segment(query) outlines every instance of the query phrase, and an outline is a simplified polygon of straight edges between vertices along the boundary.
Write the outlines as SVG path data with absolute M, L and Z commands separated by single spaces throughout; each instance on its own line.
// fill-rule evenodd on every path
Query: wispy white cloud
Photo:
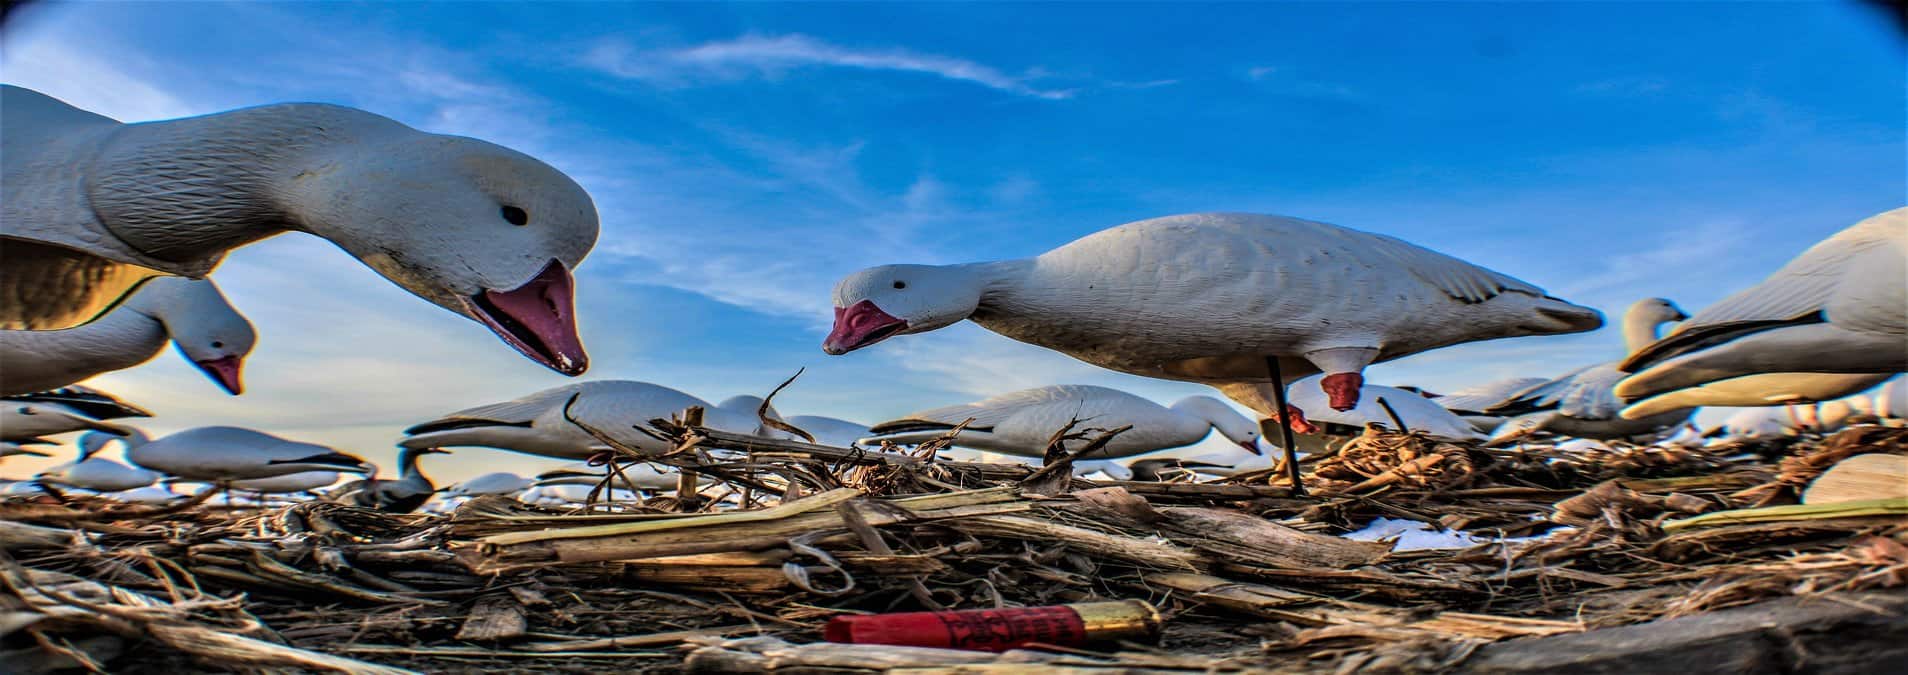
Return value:
M 1573 93 L 1589 96 L 1647 96 L 1661 93 L 1669 89 L 1669 83 L 1665 78 L 1653 76 L 1622 76 L 1582 83 L 1572 88 Z
M 622 41 L 605 41 L 586 54 L 585 62 L 605 72 L 625 78 L 677 85 L 699 80 L 715 79 L 778 78 L 798 69 L 826 67 L 922 74 L 954 81 L 965 82 L 1013 94 L 1045 99 L 1065 99 L 1074 96 L 1078 90 L 1037 85 L 1038 71 L 1017 75 L 967 59 L 897 48 L 873 48 L 842 46 L 803 34 L 763 35 L 752 34 L 675 49 L 639 50 Z
M 1346 101 L 1356 101 L 1368 98 L 1364 93 L 1346 84 L 1320 81 L 1306 77 L 1293 68 L 1273 65 L 1260 65 L 1246 68 L 1242 75 L 1244 79 L 1259 86 L 1284 95 L 1310 99 L 1324 99 Z
M 1 75 L 8 83 L 48 93 L 58 91 L 57 96 L 72 105 L 123 121 L 141 121 L 182 117 L 218 111 L 217 106 L 195 105 L 133 73 L 149 65 L 145 59 L 116 60 L 109 56 L 110 52 L 88 48 L 76 48 L 74 43 L 53 39 L 32 39 L 9 35 Z

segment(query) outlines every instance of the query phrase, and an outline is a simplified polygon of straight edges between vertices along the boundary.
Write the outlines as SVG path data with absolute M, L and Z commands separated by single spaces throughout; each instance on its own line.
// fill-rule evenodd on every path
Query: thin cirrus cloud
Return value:
M 586 55 L 585 64 L 619 77 L 680 86 L 692 78 L 714 78 L 733 80 L 780 77 L 791 71 L 806 68 L 840 68 L 922 74 L 972 84 L 1016 95 L 1052 100 L 1071 99 L 1079 90 L 1036 86 L 1034 75 L 1015 75 L 968 59 L 895 48 L 876 49 L 842 46 L 801 34 L 749 35 L 681 48 L 660 50 L 638 50 L 623 42 L 605 42 Z

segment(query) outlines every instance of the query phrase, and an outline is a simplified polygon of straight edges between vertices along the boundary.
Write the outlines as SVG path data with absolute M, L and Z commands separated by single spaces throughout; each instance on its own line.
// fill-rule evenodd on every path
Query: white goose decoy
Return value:
M 1882 420 L 1908 420 L 1908 379 L 1899 377 L 1885 384 L 1874 396 L 1873 413 Z
M 552 484 L 535 486 L 518 496 L 518 500 L 532 505 L 556 507 L 585 503 L 594 490 L 594 485 L 568 484 Z M 614 488 L 598 495 L 599 502 L 630 502 L 639 501 L 643 498 L 637 493 L 621 488 Z
M 1836 399 L 1869 389 L 1893 376 L 1889 373 L 1873 374 L 1811 373 L 1765 373 L 1731 378 L 1671 391 L 1632 403 L 1620 412 L 1625 419 L 1640 419 L 1675 410 L 1699 407 L 1757 407 L 1793 403 L 1807 403 Z
M 785 418 L 785 422 L 810 434 L 818 444 L 839 447 L 852 447 L 860 439 L 868 436 L 870 432 L 869 426 L 858 423 L 831 417 L 810 415 L 796 415 Z
M 0 441 L 27 442 L 46 436 L 91 429 L 119 435 L 127 433 L 131 428 L 104 420 L 131 417 L 150 417 L 149 413 L 91 388 L 75 386 L 48 392 L 0 397 Z
M 363 472 L 369 469 L 361 459 L 321 445 L 290 440 L 262 432 L 237 427 L 212 426 L 189 429 L 149 441 L 136 432 L 125 438 L 127 458 L 136 465 L 191 480 L 223 484 L 238 480 L 273 477 L 309 471 Z
M 1470 423 L 1479 431 L 1488 434 L 1507 419 L 1503 416 L 1490 414 L 1486 410 L 1509 399 L 1514 394 L 1549 381 L 1547 378 L 1525 377 L 1511 377 L 1481 384 L 1434 397 L 1432 401 Z
M 292 229 L 330 240 L 399 286 L 433 303 L 482 323 L 527 357 L 568 375 L 581 373 L 588 364 L 575 328 L 571 271 L 592 247 L 599 231 L 597 212 L 588 194 L 576 182 L 542 161 L 475 139 L 423 133 L 387 118 L 352 108 L 320 104 L 279 104 L 169 121 L 123 124 L 21 87 L 0 86 L 0 182 L 7 184 L 7 198 L 0 208 L 0 268 L 0 328 L 41 330 L 67 328 L 92 320 L 145 278 L 161 274 L 203 278 L 231 249 Z
M 1307 385 L 1320 375 L 1298 381 L 1293 387 L 1291 403 L 1303 411 L 1310 422 L 1346 425 L 1361 432 L 1367 425 L 1377 424 L 1393 431 L 1400 431 L 1396 425 L 1401 422 L 1411 431 L 1442 439 L 1457 441 L 1481 441 L 1488 438 L 1477 431 L 1474 425 L 1432 400 L 1410 391 L 1382 385 L 1364 384 L 1364 395 L 1353 410 L 1339 411 L 1330 407 L 1321 388 Z M 1385 408 L 1388 403 L 1399 419 L 1395 421 Z
M 1727 417 L 1721 425 L 1705 433 L 1705 437 L 1725 441 L 1760 441 L 1795 436 L 1804 428 L 1787 406 L 1743 408 Z
M 162 473 L 140 468 L 131 467 L 97 455 L 82 445 L 80 455 L 76 460 L 47 469 L 36 476 L 36 481 L 62 487 L 77 488 L 98 492 L 116 492 L 141 488 L 154 484 L 164 477 Z
M 231 481 L 228 488 L 235 491 L 265 494 L 294 494 L 315 491 L 335 484 L 342 475 L 336 471 L 306 471 L 284 475 Z
M 1620 367 L 1631 374 L 1617 387 L 1617 394 L 1632 401 L 1735 377 L 1768 373 L 1897 373 L 1908 370 L 1908 214 L 1908 207 L 1873 216 L 1811 247 L 1763 281 L 1707 307 L 1659 341 L 1632 355 Z
M 835 324 L 823 347 L 829 354 L 844 354 L 894 336 L 934 330 L 967 319 L 1007 337 L 1052 349 L 1100 367 L 1150 377 L 1207 383 L 1262 415 L 1278 417 L 1269 390 L 1269 358 L 1275 358 L 1285 383 L 1319 372 L 1333 408 L 1348 411 L 1357 405 L 1364 366 L 1458 343 L 1499 338 L 1587 331 L 1603 324 L 1598 312 L 1550 297 L 1534 285 L 1391 237 L 1287 217 L 1221 213 L 1173 216 L 1131 223 L 1099 232 L 1030 259 L 946 266 L 892 265 L 864 269 L 843 279 L 834 290 Z
M 1086 385 L 1058 385 L 1011 392 L 970 403 L 925 410 L 875 425 L 862 445 L 879 446 L 883 441 L 899 444 L 917 444 L 942 437 L 966 420 L 973 419 L 955 439 L 953 445 L 1024 457 L 1041 458 L 1052 434 L 1077 419 L 1076 431 L 1110 430 L 1129 425 L 1133 428 L 1114 437 L 1105 447 L 1082 460 L 1118 458 L 1197 443 L 1214 431 L 1256 453 L 1260 426 L 1226 404 L 1209 396 L 1189 396 L 1167 407 L 1138 396 L 1110 388 Z
M 164 486 L 146 486 L 117 492 L 105 493 L 98 496 L 126 503 L 147 504 L 167 504 L 191 498 L 191 495 L 177 493 Z
M 450 486 L 443 491 L 445 497 L 468 497 L 484 495 L 510 495 L 532 487 L 534 481 L 510 472 L 494 472 L 481 475 Z
M 620 380 L 603 380 L 562 385 L 509 401 L 466 409 L 404 430 L 407 435 L 398 445 L 408 448 L 441 447 L 487 447 L 565 459 L 584 459 L 604 450 L 604 445 L 587 431 L 565 419 L 565 406 L 576 399 L 569 412 L 580 422 L 625 445 L 647 452 L 663 453 L 672 447 L 634 428 L 655 419 L 668 419 L 695 405 L 704 408 L 704 425 L 712 429 L 766 436 L 782 433 L 765 427 L 755 412 L 762 399 L 749 396 L 729 400 L 733 408 L 718 407 L 684 392 L 651 383 Z
M 0 330 L 0 396 L 51 390 L 103 373 L 137 366 L 155 357 L 170 339 L 184 357 L 231 394 L 241 394 L 241 365 L 257 339 L 251 324 L 231 306 L 211 281 L 161 276 L 142 285 L 126 301 L 91 323 L 67 329 L 42 331 Z
M 1625 374 L 1618 369 L 1619 362 L 1609 362 L 1583 368 L 1512 394 L 1508 399 L 1487 409 L 1486 413 L 1511 416 L 1492 433 L 1489 443 L 1495 445 L 1507 444 L 1543 431 L 1574 437 L 1606 440 L 1644 436 L 1667 430 L 1687 420 L 1694 411 L 1687 407 L 1632 420 L 1619 415 L 1625 404 L 1613 391 Z M 1688 317 L 1668 299 L 1648 298 L 1634 303 L 1625 313 L 1622 326 L 1624 340 L 1631 354 L 1655 341 L 1658 327 Z
M 614 481 L 615 488 L 646 491 L 657 491 L 672 490 L 678 487 L 681 473 L 676 468 L 647 462 L 620 464 L 620 477 Z M 608 466 L 593 465 L 587 462 L 579 462 L 539 474 L 533 485 L 537 487 L 568 486 L 593 486 L 603 483 L 609 472 Z M 705 476 L 702 482 L 710 482 Z

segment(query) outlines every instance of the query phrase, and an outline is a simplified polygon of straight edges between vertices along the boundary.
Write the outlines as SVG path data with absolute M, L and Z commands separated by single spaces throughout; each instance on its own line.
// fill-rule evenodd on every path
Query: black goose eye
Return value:
M 224 344 L 220 341 L 215 341 L 211 343 L 211 347 L 216 349 L 217 348 L 223 348 Z
M 893 282 L 893 288 L 898 289 L 905 289 L 907 286 L 906 282 L 898 280 Z
M 522 226 L 527 224 L 529 217 L 526 211 L 518 207 L 506 205 L 502 207 L 501 212 L 502 218 L 513 225 Z

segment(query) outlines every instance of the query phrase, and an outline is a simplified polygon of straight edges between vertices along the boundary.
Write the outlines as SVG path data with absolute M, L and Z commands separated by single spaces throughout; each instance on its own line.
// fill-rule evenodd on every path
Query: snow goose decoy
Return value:
M 704 425 L 713 429 L 766 436 L 775 431 L 764 426 L 756 412 L 762 399 L 751 397 L 730 400 L 733 407 L 719 407 L 681 391 L 650 383 L 621 380 L 603 380 L 562 385 L 509 401 L 466 409 L 404 430 L 407 435 L 398 445 L 408 448 L 441 447 L 487 447 L 565 459 L 585 459 L 606 449 L 601 441 L 565 417 L 565 406 L 576 420 L 622 444 L 647 452 L 660 453 L 673 447 L 634 428 L 655 419 L 666 419 L 696 405 L 705 409 Z
M 898 444 L 918 444 L 946 436 L 950 430 L 971 419 L 952 443 L 956 446 L 1040 459 L 1054 433 L 1077 419 L 1076 431 L 1096 432 L 1132 426 L 1086 459 L 1119 458 L 1197 443 L 1214 431 L 1256 454 L 1260 430 L 1258 425 L 1226 404 L 1209 396 L 1189 396 L 1168 407 L 1117 389 L 1086 385 L 1058 385 L 1011 392 L 970 403 L 925 410 L 875 425 L 861 444 L 874 447 L 885 441 Z
M 149 417 L 150 413 L 88 387 L 74 386 L 52 391 L 0 397 L 0 440 L 18 442 L 32 441 L 40 437 L 90 429 L 120 435 L 128 433 L 131 428 L 105 420 L 133 417 Z
M 297 473 L 261 478 L 230 481 L 229 490 L 256 493 L 260 496 L 280 494 L 296 494 L 316 491 L 335 484 L 342 475 L 336 471 L 306 471 Z
M 395 479 L 368 478 L 347 484 L 332 493 L 335 497 L 363 507 L 394 513 L 408 513 L 416 510 L 436 494 L 436 486 L 422 473 L 417 461 L 424 454 L 449 454 L 434 448 L 403 448 L 398 455 L 399 477 Z
M 1482 441 L 1487 437 L 1478 432 L 1473 424 L 1430 399 L 1406 390 L 1387 386 L 1368 384 L 1362 385 L 1365 392 L 1354 409 L 1340 412 L 1330 406 L 1322 388 L 1307 385 L 1315 376 L 1298 381 L 1293 388 L 1291 401 L 1312 423 L 1335 424 L 1350 427 L 1355 435 L 1369 425 L 1377 424 L 1393 431 L 1410 431 L 1441 439 L 1457 441 Z M 1401 422 L 1407 429 L 1396 428 Z
M 1634 402 L 1621 411 L 1625 419 L 1641 419 L 1669 411 L 1699 407 L 1757 407 L 1793 403 L 1821 402 L 1844 397 L 1870 389 L 1894 375 L 1887 373 L 1871 374 L 1814 373 L 1767 373 L 1724 379 L 1672 391 Z
M 1529 377 L 1511 377 L 1454 391 L 1449 394 L 1436 396 L 1430 400 L 1470 423 L 1480 432 L 1488 434 L 1505 421 L 1506 417 L 1485 412 L 1489 408 L 1504 402 L 1514 394 L 1549 381 L 1547 378 Z
M 242 392 L 240 373 L 243 360 L 253 347 L 257 337 L 250 323 L 231 306 L 212 281 L 163 276 L 143 284 L 126 301 L 91 323 L 67 329 L 42 331 L 16 330 L 0 331 L 0 395 L 14 395 L 62 387 L 105 372 L 134 367 L 155 357 L 170 339 L 184 357 L 232 395 Z
M 446 497 L 471 497 L 483 495 L 512 495 L 532 487 L 534 481 L 510 472 L 494 472 L 481 475 L 458 483 L 448 487 L 443 492 Z
M 1317 373 L 1334 409 L 1350 410 L 1357 404 L 1364 366 L 1432 349 L 1476 340 L 1588 331 L 1603 324 L 1599 313 L 1549 296 L 1531 284 L 1391 237 L 1287 217 L 1224 213 L 1173 216 L 1131 223 L 1096 233 L 1030 259 L 958 265 L 888 265 L 861 270 L 843 279 L 834 290 L 835 326 L 823 345 L 828 354 L 843 354 L 897 335 L 930 331 L 967 319 L 1008 337 L 1052 349 L 1103 368 L 1145 376 L 1212 384 L 1262 415 L 1278 416 L 1263 392 L 1272 358 L 1286 382 Z
M 274 477 L 309 471 L 364 472 L 370 469 L 361 459 L 321 445 L 290 440 L 250 429 L 221 426 L 188 429 L 155 440 L 145 441 L 141 435 L 128 435 L 126 456 L 134 464 L 190 480 L 224 485 L 239 480 Z
M 1511 417 L 1495 430 L 1488 443 L 1492 445 L 1508 444 L 1544 431 L 1574 437 L 1607 440 L 1651 435 L 1681 424 L 1694 412 L 1691 408 L 1676 409 L 1633 420 L 1619 416 L 1624 404 L 1613 390 L 1624 375 L 1618 368 L 1620 362 L 1609 362 L 1586 367 L 1512 394 L 1508 399 L 1487 409 L 1486 413 Z M 1655 341 L 1657 329 L 1665 323 L 1686 319 L 1687 315 L 1669 301 L 1661 298 L 1648 298 L 1634 303 L 1625 313 L 1622 326 L 1624 341 L 1632 354 Z
M 35 480 L 60 487 L 76 488 L 98 492 L 117 492 L 149 486 L 164 478 L 164 474 L 146 469 L 131 467 L 112 460 L 97 456 L 98 445 L 81 443 L 80 454 L 74 461 L 55 466 L 37 475 Z M 88 432 L 87 437 L 116 438 L 96 432 Z
M 331 104 L 278 104 L 168 121 L 123 124 L 18 86 L 0 86 L 0 178 L 9 188 L 0 217 L 5 272 L 0 282 L 0 328 L 41 330 L 67 328 L 92 320 L 140 282 L 159 274 L 203 278 L 231 249 L 289 230 L 306 231 L 331 241 L 402 288 L 486 326 L 530 359 L 571 376 L 583 372 L 588 363 L 575 327 L 571 271 L 593 246 L 600 228 L 594 203 L 582 187 L 554 168 L 527 155 L 475 139 L 424 133 L 377 114 Z
M 621 476 L 613 479 L 612 486 L 618 489 L 627 489 L 633 491 L 664 491 L 676 489 L 680 483 L 680 473 L 677 468 L 646 462 L 619 463 L 617 473 Z M 608 466 L 585 462 L 580 462 L 539 474 L 534 481 L 534 487 L 573 486 L 595 486 L 603 483 L 612 476 Z M 702 476 L 700 483 L 708 483 L 713 480 Z
M 1768 373 L 1832 373 L 1855 374 L 1898 373 L 1908 369 L 1908 258 L 1908 207 L 1873 216 L 1811 247 L 1763 281 L 1707 307 L 1660 340 L 1631 355 L 1620 367 L 1630 375 L 1617 386 L 1616 395 L 1633 401 L 1736 377 Z
M 869 426 L 858 423 L 831 417 L 810 415 L 796 415 L 785 418 L 785 422 L 810 434 L 818 444 L 839 447 L 851 447 L 861 439 L 868 436 L 870 432 Z

